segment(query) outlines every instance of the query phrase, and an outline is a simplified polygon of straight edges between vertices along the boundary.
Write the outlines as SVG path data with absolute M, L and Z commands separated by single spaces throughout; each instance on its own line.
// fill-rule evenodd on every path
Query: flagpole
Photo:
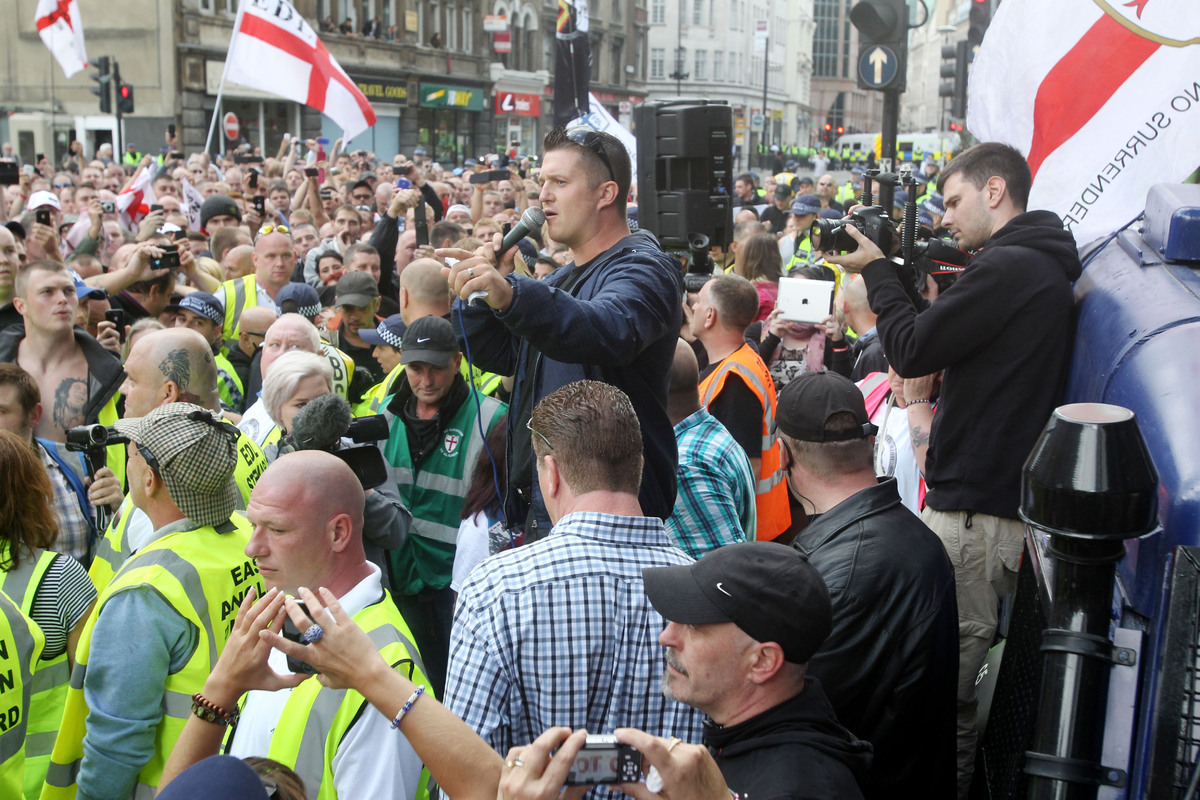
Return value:
M 231 59 L 235 38 L 244 14 L 244 2 L 239 2 L 239 8 L 231 34 L 230 43 L 223 66 L 222 75 L 217 94 L 212 118 L 211 119 L 204 150 L 205 154 L 209 152 L 217 119 L 220 114 L 224 87 L 228 70 L 228 66 Z

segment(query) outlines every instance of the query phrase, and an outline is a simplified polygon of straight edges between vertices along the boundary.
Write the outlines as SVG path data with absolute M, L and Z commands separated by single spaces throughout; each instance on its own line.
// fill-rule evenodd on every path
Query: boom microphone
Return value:
M 328 393 L 315 397 L 294 415 L 290 437 L 297 450 L 318 450 L 331 451 L 335 450 L 348 429 L 352 419 L 351 409 L 348 402 L 335 393 Z
M 544 212 L 536 206 L 531 206 L 524 213 L 519 220 L 503 238 L 498 256 L 503 255 L 531 232 L 545 224 L 546 220 Z

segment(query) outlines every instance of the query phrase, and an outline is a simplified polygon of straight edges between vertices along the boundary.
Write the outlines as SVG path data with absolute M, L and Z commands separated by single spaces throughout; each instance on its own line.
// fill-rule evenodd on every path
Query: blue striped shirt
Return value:
M 666 529 L 676 545 L 698 560 L 708 551 L 724 545 L 754 539 L 756 528 L 755 482 L 750 463 L 743 449 L 721 423 L 705 409 L 701 408 L 674 426 L 678 450 L 677 495 L 673 513 L 666 523 Z
M 452 632 L 445 704 L 503 756 L 511 746 L 529 744 L 550 726 L 582 727 L 593 733 L 610 733 L 617 727 L 632 726 L 660 736 L 676 736 L 692 744 L 701 742 L 703 713 L 664 697 L 660 690 L 665 651 L 656 641 L 665 624 L 643 593 L 642 568 L 688 564 L 692 560 L 672 545 L 659 519 L 577 511 L 561 518 L 546 539 L 488 558 L 473 571 L 459 594 Z M 602 789 L 596 796 L 621 797 Z

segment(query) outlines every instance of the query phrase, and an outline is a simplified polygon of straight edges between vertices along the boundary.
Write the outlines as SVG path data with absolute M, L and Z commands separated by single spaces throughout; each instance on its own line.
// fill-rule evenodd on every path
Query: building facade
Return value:
M 646 84 L 651 99 L 665 100 L 677 97 L 694 97 L 727 102 L 732 107 L 738 168 L 757 165 L 758 159 L 749 157 L 773 146 L 806 145 L 813 112 L 808 95 L 812 65 L 811 50 L 813 25 L 812 0 L 649 0 L 648 68 Z
M 882 92 L 859 89 L 857 85 L 858 31 L 850 22 L 849 11 L 858 0 L 815 0 L 813 12 L 815 26 L 812 50 L 813 65 L 812 102 L 814 109 L 814 123 L 810 131 L 810 144 L 819 144 L 826 122 L 835 130 L 840 126 L 848 133 L 860 132 L 867 133 L 880 131 L 882 127 L 883 96 Z M 908 79 L 912 81 L 913 71 L 910 66 Z
M 82 10 L 89 59 L 105 55 L 117 60 L 122 79 L 135 89 L 135 113 L 126 116 L 119 136 L 116 116 L 101 114 L 87 70 L 67 80 L 36 32 L 33 3 L 14 4 L 15 23 L 0 33 L 8 56 L 0 72 L 0 140 L 12 141 L 24 159 L 43 152 L 61 160 L 73 139 L 80 139 L 89 155 L 102 143 L 132 142 L 138 152 L 156 154 L 166 146 L 166 127 L 176 125 L 184 152 L 203 150 L 212 130 L 210 150 L 223 151 L 243 141 L 274 154 L 286 135 L 336 140 L 342 132 L 316 110 L 222 79 L 239 0 L 114 0 L 107 16 L 91 5 Z M 292 0 L 297 11 L 316 29 L 329 52 L 371 101 L 378 123 L 345 146 L 370 150 L 384 158 L 422 146 L 432 159 L 452 163 L 494 151 L 515 140 L 521 152 L 538 153 L 541 137 L 552 125 L 556 0 Z M 572 0 L 590 12 L 592 53 L 592 94 L 617 117 L 644 99 L 645 0 Z M 236 120 L 236 137 L 227 136 L 224 121 L 230 113 Z

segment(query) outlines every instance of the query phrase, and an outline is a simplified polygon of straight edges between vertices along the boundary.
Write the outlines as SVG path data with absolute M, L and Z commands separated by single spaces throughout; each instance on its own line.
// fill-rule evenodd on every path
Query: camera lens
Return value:
M 851 252 L 857 249 L 857 242 L 845 231 L 846 219 L 837 220 L 817 219 L 813 223 L 810 229 L 810 237 L 813 249 L 819 251 L 835 251 L 844 253 Z

